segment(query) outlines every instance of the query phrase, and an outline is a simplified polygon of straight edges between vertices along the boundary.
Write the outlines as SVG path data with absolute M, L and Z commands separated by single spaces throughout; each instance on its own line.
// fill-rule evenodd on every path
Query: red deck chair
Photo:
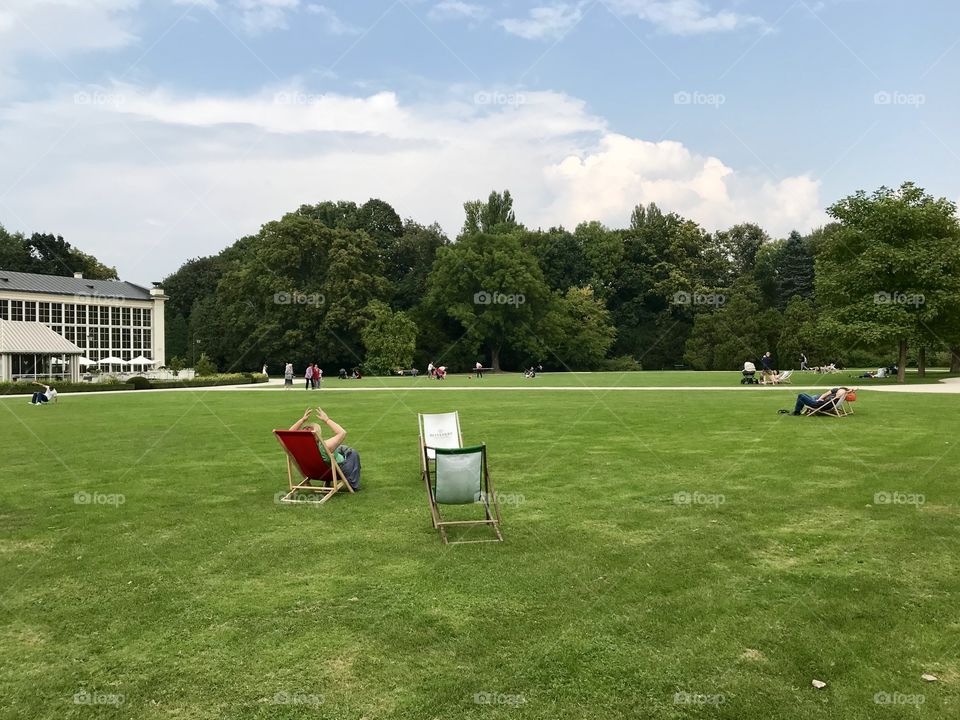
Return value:
M 350 493 L 354 492 L 347 481 L 335 458 L 320 448 L 313 433 L 308 430 L 273 430 L 287 456 L 289 491 L 279 502 L 296 503 L 313 502 L 321 505 L 342 488 L 346 488 Z M 324 495 L 319 501 L 308 499 L 307 493 L 315 493 Z M 294 465 L 302 479 L 294 482 Z

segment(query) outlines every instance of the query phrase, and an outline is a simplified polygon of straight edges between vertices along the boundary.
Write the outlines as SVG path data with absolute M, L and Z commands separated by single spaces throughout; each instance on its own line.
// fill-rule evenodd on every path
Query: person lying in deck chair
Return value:
M 834 406 L 842 402 L 847 393 L 855 391 L 856 388 L 837 387 L 825 392 L 818 396 L 814 396 L 806 393 L 800 393 L 797 397 L 795 407 L 791 415 L 798 416 L 802 414 L 805 408 L 810 409 L 807 411 L 816 411 Z M 787 411 L 781 410 L 781 414 Z
M 312 431 L 317 442 L 328 452 L 333 453 L 337 463 L 353 490 L 360 490 L 361 464 L 359 453 L 354 449 L 341 443 L 348 433 L 341 426 L 331 419 L 319 406 L 315 411 L 319 422 L 308 422 L 311 412 L 309 408 L 305 413 L 289 430 L 308 430 Z M 321 423 L 326 424 L 334 434 L 331 438 L 324 440 L 321 435 L 322 427 Z

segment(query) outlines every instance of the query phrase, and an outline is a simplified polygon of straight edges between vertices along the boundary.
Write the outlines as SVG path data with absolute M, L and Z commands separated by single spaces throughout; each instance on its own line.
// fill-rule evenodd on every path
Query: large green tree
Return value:
M 898 189 L 882 187 L 870 195 L 860 191 L 833 204 L 827 211 L 839 223 L 818 241 L 816 261 L 816 296 L 821 309 L 821 327 L 852 346 L 862 345 L 872 348 L 896 345 L 898 360 L 898 381 L 903 382 L 909 341 L 928 343 L 938 339 L 946 343 L 955 337 L 957 304 L 960 300 L 960 232 L 954 203 L 943 198 L 937 199 L 912 183 L 905 183 Z
M 457 322 L 460 336 L 489 354 L 494 371 L 500 370 L 502 353 L 509 352 L 515 361 L 527 354 L 541 357 L 546 351 L 545 347 L 554 341 L 554 329 L 539 322 L 548 315 L 553 297 L 548 288 L 539 265 L 516 234 L 476 234 L 463 237 L 456 243 L 439 249 L 428 283 L 430 289 L 427 300 L 434 312 L 442 314 Z

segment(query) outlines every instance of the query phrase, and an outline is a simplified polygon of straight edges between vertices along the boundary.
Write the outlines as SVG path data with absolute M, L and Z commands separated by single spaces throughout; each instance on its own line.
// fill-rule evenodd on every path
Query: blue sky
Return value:
M 776 236 L 822 224 L 826 205 L 851 192 L 914 180 L 935 194 L 960 200 L 957 70 L 960 63 L 960 2 L 879 0 L 497 0 L 486 2 L 467 0 L 4 0 L 0 18 L 0 222 L 10 230 L 55 232 L 118 268 L 125 279 L 144 282 L 161 278 L 190 257 L 212 253 L 306 201 L 383 197 L 405 217 L 440 223 L 453 235 L 461 225 L 462 202 L 506 187 L 514 192 L 519 219 L 534 227 L 596 219 L 615 226 L 625 224 L 635 203 L 654 201 L 715 229 L 755 220 Z

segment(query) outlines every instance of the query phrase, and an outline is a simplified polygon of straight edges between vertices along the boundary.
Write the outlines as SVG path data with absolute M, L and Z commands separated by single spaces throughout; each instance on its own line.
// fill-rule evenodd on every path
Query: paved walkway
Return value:
M 326 384 L 318 393 L 341 392 L 463 392 L 490 391 L 519 392 L 554 391 L 588 391 L 592 392 L 625 391 L 683 391 L 798 392 L 809 389 L 823 389 L 826 385 L 808 386 L 803 384 L 770 386 L 746 385 L 710 386 L 558 386 L 537 384 L 534 380 L 527 386 L 447 386 L 439 383 L 435 386 L 426 387 L 337 385 L 341 381 L 333 381 Z M 110 391 L 75 393 L 64 393 L 63 397 L 75 398 L 88 396 L 93 397 L 104 395 L 179 392 L 275 392 L 283 389 L 283 379 L 275 379 L 265 383 L 250 385 L 157 389 L 146 391 Z M 862 390 L 884 392 L 960 394 L 960 378 L 949 378 L 936 383 L 874 386 L 865 386 Z M 297 385 L 290 393 L 302 395 L 307 391 Z M 27 393 L 22 395 L 9 395 L 4 397 L 22 399 L 27 397 Z

